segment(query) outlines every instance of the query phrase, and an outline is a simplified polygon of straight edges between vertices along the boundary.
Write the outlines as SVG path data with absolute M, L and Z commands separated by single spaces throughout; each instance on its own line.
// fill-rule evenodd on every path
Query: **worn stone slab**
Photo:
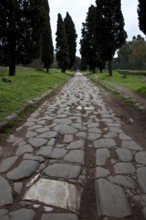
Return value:
M 135 167 L 130 163 L 120 162 L 114 165 L 114 169 L 116 174 L 131 174 L 135 173 Z
M 1 176 L 0 177 L 0 207 L 8 204 L 12 204 L 13 203 L 12 190 L 7 180 L 5 179 Z
M 37 156 L 26 153 L 25 155 L 24 153 L 23 159 L 26 160 L 24 159 L 29 160 L 33 160 L 41 162 L 44 162 L 46 160 L 40 156 Z
M 86 138 L 86 132 L 80 132 L 76 134 L 77 137 Z
M 98 122 L 96 123 L 91 122 L 88 124 L 88 128 L 95 128 L 99 127 L 99 123 Z
M 109 132 L 107 134 L 103 136 L 104 138 L 111 139 L 115 138 L 117 135 L 117 133 Z
M 16 211 L 10 213 L 9 215 L 11 216 L 11 220 L 21 220 L 19 219 L 23 220 L 27 220 L 25 219 L 30 220 L 35 220 L 36 219 L 36 215 L 34 211 L 30 209 L 29 209 L 24 208 L 20 209 Z
M 110 180 L 110 182 L 123 186 L 131 189 L 135 189 L 135 183 L 132 178 L 131 178 L 128 176 L 120 175 L 118 175 L 114 177 L 112 176 L 111 175 L 108 179 Z
M 53 148 L 52 146 L 46 146 L 42 147 L 38 150 L 37 155 L 41 155 L 46 157 L 50 157 L 51 152 Z
M 83 140 L 78 140 L 76 141 L 75 141 L 71 143 L 68 145 L 67 146 L 68 151 L 69 150 L 74 149 L 80 149 L 84 150 L 85 146 L 85 141 Z
M 146 165 L 146 152 L 144 151 L 140 152 L 138 152 L 135 156 L 135 158 L 136 162 L 141 164 Z
M 132 200 L 136 201 L 138 203 L 143 207 L 146 207 L 146 194 L 138 194 L 140 195 L 136 195 L 132 197 Z
M 146 207 L 144 208 L 143 209 L 143 215 L 146 219 Z
M 126 135 L 123 133 L 122 132 L 119 136 L 119 139 L 124 140 L 131 140 L 131 137 L 127 135 Z
M 49 166 L 44 170 L 43 169 L 43 173 L 47 174 L 48 176 L 57 177 L 67 178 L 68 179 L 73 178 L 77 178 L 79 175 L 81 171 L 81 167 L 80 165 L 64 164 L 59 163 L 57 164 L 53 164 Z
M 18 180 L 28 177 L 34 173 L 39 166 L 40 165 L 37 161 L 29 160 L 25 160 L 21 162 L 19 166 L 14 169 L 7 174 L 8 179 L 13 180 Z
M 88 133 L 88 137 L 87 135 L 88 140 L 93 141 L 99 139 L 99 138 L 101 135 L 102 134 L 92 133 Z
M 94 133 L 101 134 L 102 133 L 101 129 L 97 128 L 89 128 L 88 131 L 90 133 Z
M 51 130 L 47 127 L 42 127 L 44 128 L 40 128 L 35 130 L 36 132 L 42 134 L 40 133 L 44 133 L 49 131 Z
M 28 189 L 24 196 L 23 200 L 38 201 L 48 205 L 54 206 L 60 208 L 66 209 L 74 212 L 77 213 L 79 212 L 82 189 L 83 188 L 78 187 L 77 189 L 75 185 L 66 182 L 54 180 L 50 180 L 44 178 L 40 179 L 33 185 Z
M 105 165 L 106 165 L 106 162 L 107 160 L 110 156 L 110 151 L 108 149 L 104 148 L 102 149 L 100 149 L 96 150 L 96 165 L 100 166 Z
M 17 149 L 16 154 L 17 155 L 19 156 L 24 154 L 25 153 L 31 153 L 33 151 L 33 147 L 32 149 L 31 145 L 27 144 L 25 144 L 21 146 Z
M 12 156 L 14 157 L 11 157 L 4 159 L 0 162 L 0 173 L 2 173 L 8 171 L 11 167 L 16 161 L 18 157 L 16 156 Z
M 137 171 L 137 178 L 138 182 L 144 193 L 146 193 L 146 167 L 140 167 L 142 168 L 138 168 Z
M 116 153 L 118 157 L 119 160 L 124 162 L 128 162 L 132 160 L 133 156 L 132 157 L 132 152 L 130 150 L 121 148 L 118 148 L 116 151 Z
M 103 177 L 107 177 L 110 173 L 107 169 L 100 167 L 96 167 L 96 171 L 95 175 L 96 179 L 99 178 Z
M 58 213 L 57 214 L 51 213 L 53 214 L 43 214 L 43 215 L 41 220 L 78 220 L 78 219 L 77 215 L 73 214 L 65 213 L 60 213 L 62 214 Z
M 9 220 L 9 218 L 7 214 L 9 212 L 5 209 L 0 209 L 0 220 Z
M 50 132 L 46 132 L 41 134 L 36 137 L 40 138 L 54 138 L 58 137 L 58 132 L 54 131 L 48 131 Z
M 34 130 L 41 128 L 42 128 L 42 125 L 34 125 L 28 128 L 29 131 Z
M 70 119 L 66 118 L 58 119 L 58 118 L 54 120 L 55 123 L 62 124 L 70 125 L 72 122 Z
M 60 132 L 62 134 L 74 134 L 78 132 L 79 131 L 75 128 L 68 125 L 61 124 L 59 125 L 55 127 L 54 126 L 54 130 Z
M 63 143 L 69 143 L 73 142 L 73 135 L 69 134 L 67 134 L 64 136 L 64 139 Z
M 132 150 L 138 151 L 142 150 L 142 149 L 137 143 L 133 141 L 123 140 L 122 143 L 122 147 L 125 148 Z
M 130 206 L 127 199 L 125 194 L 122 188 L 116 185 L 111 183 L 108 181 L 104 179 L 98 179 L 100 180 L 96 180 L 96 195 L 97 201 L 98 215 L 101 216 L 113 217 L 118 218 L 122 218 L 126 217 L 131 216 L 131 211 Z
M 80 150 L 73 150 L 69 152 L 64 158 L 65 161 L 67 161 L 75 163 L 84 164 L 84 151 Z
M 28 131 L 26 134 L 26 138 L 31 138 L 37 135 L 37 133 L 33 131 Z
M 50 158 L 59 159 L 65 156 L 66 153 L 67 155 L 67 151 L 63 149 L 57 148 L 53 150 L 50 155 Z
M 101 140 L 97 140 L 93 142 L 96 149 L 97 148 L 111 148 L 115 146 L 116 146 L 116 142 L 112 139 L 99 139 Z
M 30 138 L 29 140 L 28 138 L 28 142 L 34 147 L 40 147 L 46 144 L 47 142 L 47 140 L 42 138 Z

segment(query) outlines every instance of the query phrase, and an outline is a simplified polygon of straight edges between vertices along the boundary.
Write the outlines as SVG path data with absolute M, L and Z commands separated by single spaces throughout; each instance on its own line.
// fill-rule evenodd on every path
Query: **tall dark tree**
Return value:
M 74 23 L 71 17 L 68 12 L 67 12 L 66 16 L 64 20 L 65 27 L 67 40 L 69 51 L 70 59 L 70 63 L 69 68 L 73 68 L 72 67 L 75 61 L 76 49 L 76 42 L 77 36 Z
M 9 75 L 11 76 L 15 75 L 15 65 L 19 63 L 26 64 L 30 62 L 33 58 L 38 56 L 40 47 L 40 35 L 42 28 L 43 17 L 41 12 L 42 6 L 42 0 L 1 0 L 0 5 L 0 12 L 1 16 L 0 23 L 0 56 L 1 54 L 0 63 L 9 66 Z
M 101 59 L 98 48 L 98 45 L 96 41 L 96 34 L 95 30 L 96 24 L 96 7 L 92 5 L 91 5 L 88 10 L 88 11 L 85 23 L 83 23 L 82 35 L 81 42 L 80 40 L 81 47 L 80 51 L 82 56 L 85 57 L 86 57 L 86 61 L 88 65 L 90 70 L 94 73 L 97 66 L 98 67 L 101 69 L 103 65 L 101 67 L 101 63 L 104 63 Z
M 139 4 L 138 5 L 138 12 L 139 26 L 140 30 L 146 35 L 146 0 L 138 0 Z
M 44 22 L 42 34 L 42 44 L 41 59 L 44 65 L 44 66 L 47 70 L 47 73 L 49 69 L 54 60 L 54 51 L 52 39 L 52 34 L 50 22 L 50 17 L 49 15 L 50 11 L 49 7 L 48 0 L 43 0 L 43 12 L 45 20 Z
M 121 9 L 121 1 L 119 0 L 96 0 L 96 6 L 97 4 L 96 11 L 96 38 L 102 59 L 106 61 L 108 61 L 109 67 L 109 76 L 112 76 L 112 61 L 115 53 L 118 48 L 119 48 L 125 43 L 127 35 L 124 29 L 124 21 Z
M 63 69 L 62 70 L 62 72 L 65 72 L 67 68 L 68 69 L 70 64 L 69 51 L 67 40 L 65 28 L 64 22 L 60 13 L 58 15 L 57 25 L 56 40 L 56 56 L 59 68 Z

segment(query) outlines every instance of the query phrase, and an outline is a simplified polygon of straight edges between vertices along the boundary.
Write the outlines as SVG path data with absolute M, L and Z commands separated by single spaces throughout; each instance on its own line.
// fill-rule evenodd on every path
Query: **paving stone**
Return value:
M 101 135 L 102 134 L 92 133 L 88 133 L 87 139 L 91 141 L 93 141 L 99 139 L 99 138 Z
M 143 209 L 143 215 L 146 219 L 146 207 L 144 208 Z
M 103 136 L 104 138 L 111 139 L 115 138 L 117 135 L 117 133 L 109 132 L 107 134 Z
M 39 138 L 54 138 L 58 137 L 58 132 L 54 131 L 49 131 L 51 132 L 46 132 L 37 136 Z
M 0 177 L 0 207 L 8 204 L 12 204 L 13 202 L 12 194 L 12 190 L 7 180 L 5 179 L 1 176 Z
M 96 165 L 100 166 L 105 165 L 106 165 L 106 162 L 107 160 L 110 156 L 110 151 L 108 149 L 104 148 L 102 149 L 100 149 L 96 150 Z
M 73 135 L 69 134 L 67 134 L 64 136 L 64 139 L 63 143 L 69 143 L 73 142 Z
M 140 167 L 142 168 L 138 168 L 137 171 L 137 178 L 138 182 L 144 193 L 146 193 L 146 167 Z
M 88 131 L 90 133 L 94 133 L 101 134 L 102 133 L 101 129 L 97 128 L 89 128 Z
M 51 130 L 47 127 L 43 127 L 45 128 L 41 128 L 34 130 L 38 133 L 44 133 L 49 131 Z
M 138 144 L 133 141 L 123 140 L 122 143 L 122 147 L 125 148 L 132 150 L 138 151 L 142 150 L 142 149 Z
M 55 149 L 51 152 L 50 157 L 50 158 L 59 159 L 63 157 L 64 157 L 67 152 L 66 150 L 58 148 L 59 149 Z
M 88 128 L 95 128 L 99 127 L 99 123 L 89 123 L 88 126 Z
M 28 131 L 26 134 L 26 138 L 31 138 L 37 135 L 37 133 L 33 131 Z
M 23 183 L 21 182 L 17 182 L 15 183 L 14 184 L 14 191 L 18 194 L 20 195 L 22 191 L 23 185 Z
M 110 132 L 119 133 L 123 133 L 122 129 L 121 129 L 118 127 L 111 127 L 109 128 Z
M 83 140 L 78 140 L 76 141 L 75 141 L 71 143 L 68 145 L 67 144 L 67 148 L 68 150 L 73 149 L 80 149 L 84 150 L 85 146 L 85 141 Z
M 114 164 L 114 169 L 116 174 L 131 174 L 135 173 L 135 167 L 130 163 L 119 162 L 119 164 L 118 162 L 115 166 Z
M 73 122 L 71 120 L 66 118 L 61 118 L 63 119 L 55 119 L 54 122 L 60 124 L 64 124 L 69 125 Z
M 28 189 L 23 198 L 23 200 L 36 201 L 36 200 L 45 204 L 48 205 L 54 206 L 60 208 L 67 209 L 68 211 L 72 211 L 76 213 L 78 213 L 80 206 L 80 204 L 82 189 L 81 187 L 77 187 L 74 185 L 66 182 L 55 180 L 49 180 L 45 178 L 42 178 L 40 179 Z
M 20 155 L 19 156 L 24 154 L 25 153 L 31 153 L 33 151 L 33 147 L 32 149 L 31 145 L 27 144 L 25 144 L 21 146 L 17 149 L 16 154 L 16 155 Z
M 138 152 L 135 156 L 135 158 L 136 162 L 141 164 L 146 165 L 146 152 L 144 151 L 142 152 Z
M 46 144 L 49 146 L 54 146 L 56 142 L 56 138 L 51 138 L 49 142 Z
M 35 220 L 36 219 L 36 215 L 34 211 L 30 209 L 23 208 L 21 209 L 20 209 L 16 211 L 10 213 L 11 219 L 12 220 L 21 220 L 19 219 L 23 220 L 27 220 L 25 219 L 30 220 Z
M 52 146 L 44 146 L 46 147 L 42 147 L 38 150 L 37 155 L 41 155 L 46 157 L 50 157 L 51 152 L 53 148 Z
M 123 140 L 131 140 L 131 136 L 130 138 L 129 136 L 124 134 L 125 133 L 121 133 L 119 136 L 120 139 Z
M 128 176 L 120 175 L 118 175 L 114 177 L 112 176 L 111 175 L 108 179 L 111 181 L 109 182 L 115 183 L 122 186 L 132 189 L 135 189 L 135 183 L 132 178 L 131 178 Z
M 80 132 L 76 134 L 77 137 L 86 138 L 86 132 Z
M 131 211 L 130 206 L 127 199 L 125 194 L 122 188 L 116 185 L 111 183 L 104 179 L 98 179 L 100 180 L 96 180 L 96 195 L 97 201 L 98 215 L 101 216 L 113 217 L 118 218 L 122 218 L 131 216 Z
M 9 220 L 9 217 L 7 215 L 8 211 L 5 209 L 0 209 L 0 220 Z
M 7 174 L 8 179 L 13 180 L 18 180 L 28 177 L 34 173 L 39 166 L 40 165 L 37 161 L 29 160 L 25 160 L 21 162 L 19 166 L 14 169 Z
M 73 127 L 72 127 L 68 125 L 65 125 L 61 124 L 59 125 L 55 127 L 54 126 L 54 130 L 60 132 L 62 134 L 74 134 L 78 132 L 78 130 Z
M 34 147 L 40 147 L 46 144 L 47 142 L 47 140 L 42 138 L 31 138 L 27 141 Z
M 69 152 L 64 158 L 65 161 L 73 162 L 74 164 L 74 162 L 82 164 L 84 164 L 84 151 L 80 150 L 73 150 Z
M 94 144 L 95 148 L 111 148 L 115 146 L 116 146 L 116 142 L 112 139 L 102 139 L 94 141 Z
M 81 167 L 80 165 L 64 164 L 59 163 L 57 164 L 53 164 L 47 167 L 43 172 L 49 176 L 56 177 L 60 177 L 69 179 L 73 178 L 77 178 L 79 175 L 81 171 Z
M 117 154 L 119 160 L 124 162 L 128 162 L 132 160 L 133 156 L 132 158 L 132 152 L 130 150 L 121 148 L 119 148 L 116 150 L 116 154 Z
M 35 156 L 27 153 L 26 154 L 25 153 L 23 157 L 24 161 L 25 159 L 29 160 L 33 160 L 41 162 L 44 162 L 46 160 L 40 156 Z
M 12 157 L 10 157 L 2 160 L 0 163 L 0 173 L 2 173 L 8 171 L 11 167 L 16 161 L 18 157 L 16 156 Z
M 42 219 L 40 220 L 78 220 L 78 219 L 77 215 L 73 214 L 71 214 L 67 213 L 69 214 L 63 213 L 59 214 L 61 213 L 56 214 L 52 213 L 53 214 L 43 214 Z
M 96 171 L 95 175 L 96 179 L 102 177 L 107 177 L 110 173 L 107 169 L 100 167 L 96 167 Z

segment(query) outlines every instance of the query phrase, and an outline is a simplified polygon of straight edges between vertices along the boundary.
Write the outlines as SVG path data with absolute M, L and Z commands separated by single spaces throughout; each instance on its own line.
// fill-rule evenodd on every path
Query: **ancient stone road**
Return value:
M 2 157 L 0 165 L 0 220 L 70 220 L 78 220 L 82 219 L 82 212 L 86 213 L 88 210 L 83 208 L 84 200 L 85 187 L 91 177 L 95 184 L 95 188 L 90 190 L 95 191 L 95 202 L 96 206 L 94 211 L 98 217 L 96 218 L 92 215 L 87 219 L 91 220 L 102 219 L 106 220 L 123 219 L 146 219 L 146 153 L 140 146 L 124 133 L 121 122 L 114 113 L 103 101 L 99 89 L 94 85 L 85 77 L 79 73 L 69 81 L 57 96 L 47 101 L 27 119 L 27 122 L 17 129 L 16 132 L 9 137 L 5 146 L 0 146 L 0 156 Z M 85 158 L 85 154 L 87 160 L 92 161 L 90 170 L 88 170 Z M 87 175 L 90 171 L 93 175 Z M 93 198 L 87 198 L 90 202 Z M 87 204 L 88 207 L 92 204 Z

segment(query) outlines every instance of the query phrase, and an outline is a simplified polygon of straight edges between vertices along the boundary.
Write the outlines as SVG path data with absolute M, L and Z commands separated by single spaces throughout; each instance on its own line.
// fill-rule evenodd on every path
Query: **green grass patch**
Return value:
M 122 74 L 118 73 L 117 71 L 113 71 L 113 76 L 110 76 L 110 78 L 107 72 L 106 72 L 95 74 L 90 74 L 90 76 L 88 75 L 89 77 L 95 81 L 99 80 L 98 79 L 106 83 L 106 81 L 112 82 L 120 85 L 127 88 L 132 91 L 135 92 L 139 93 L 144 96 L 146 97 L 146 82 L 144 82 L 144 80 L 146 77 L 139 75 L 140 76 L 133 75 L 129 75 L 125 78 L 123 78 Z
M 7 116 L 20 109 L 24 104 L 26 102 L 40 96 L 47 91 L 50 91 L 60 86 L 68 80 L 74 74 L 68 70 L 65 74 L 60 72 L 59 70 L 53 69 L 47 74 L 45 71 L 41 70 L 37 71 L 25 71 L 17 72 L 15 77 L 8 77 L 13 82 L 11 83 L 6 83 L 2 82 L 2 78 L 7 76 L 7 72 L 0 72 L 0 121 L 1 121 Z

